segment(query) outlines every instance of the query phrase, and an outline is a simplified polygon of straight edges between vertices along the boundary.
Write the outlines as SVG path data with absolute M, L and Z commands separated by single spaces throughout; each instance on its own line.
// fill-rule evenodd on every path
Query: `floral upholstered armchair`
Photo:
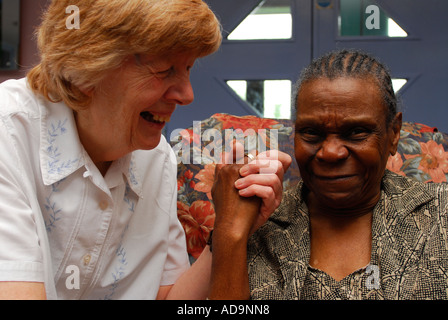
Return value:
M 197 123 L 193 127 L 179 131 L 179 139 L 171 143 L 178 157 L 178 199 L 177 203 L 178 217 L 186 233 L 188 252 L 192 261 L 198 258 L 206 244 L 206 240 L 213 227 L 215 215 L 211 197 L 211 190 L 214 178 L 215 163 L 219 156 L 217 150 L 224 149 L 225 132 L 232 132 L 237 131 L 243 134 L 246 145 L 255 139 L 257 143 L 257 148 L 264 150 L 274 148 L 287 153 L 294 158 L 294 122 L 290 120 L 279 120 L 260 118 L 253 116 L 238 117 L 226 114 L 215 114 L 209 118 Z M 448 134 L 440 132 L 436 128 L 417 123 L 404 122 L 402 128 L 397 154 L 389 158 L 387 169 L 402 175 L 410 177 L 423 182 L 446 182 L 448 177 Z M 294 187 L 300 179 L 300 173 L 294 160 L 284 178 L 284 190 Z M 218 134 L 211 138 L 210 132 Z M 275 135 L 267 134 L 274 131 Z

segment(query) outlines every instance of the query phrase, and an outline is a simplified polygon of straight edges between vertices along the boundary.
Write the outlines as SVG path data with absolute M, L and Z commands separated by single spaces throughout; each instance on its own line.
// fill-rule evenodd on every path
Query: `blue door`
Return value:
M 314 9 L 313 14 L 313 56 L 315 57 L 336 48 L 355 48 L 364 50 L 375 55 L 391 69 L 392 76 L 397 79 L 406 79 L 406 83 L 398 92 L 401 98 L 403 115 L 405 121 L 417 122 L 437 127 L 441 131 L 448 133 L 448 22 L 446 18 L 448 14 L 448 1 L 437 0 L 334 0 L 329 8 Z M 358 4 L 359 14 L 349 12 L 347 15 L 361 17 L 358 27 L 359 33 L 341 32 L 343 22 L 341 18 L 345 10 L 349 10 L 353 3 Z M 387 35 L 387 21 L 384 21 L 384 16 L 390 18 L 405 31 L 406 35 Z M 378 21 L 382 23 L 376 31 L 369 18 L 374 18 L 376 14 L 380 16 Z M 366 24 L 371 27 L 370 33 L 363 33 L 361 29 L 366 29 Z M 380 15 L 371 10 L 380 8 Z M 376 7 L 365 10 L 372 5 Z
M 243 80 L 256 86 L 263 80 L 289 80 L 293 83 L 297 78 L 301 70 L 315 57 L 337 48 L 357 48 L 365 50 L 375 55 L 389 66 L 395 79 L 403 79 L 404 84 L 399 91 L 403 104 L 404 120 L 418 122 L 437 127 L 442 131 L 448 132 L 448 27 L 448 23 L 444 18 L 448 13 L 448 1 L 443 0 L 230 0 L 205 0 L 223 23 L 224 41 L 219 51 L 213 55 L 199 60 L 192 73 L 191 79 L 195 94 L 195 100 L 191 105 L 179 107 L 167 129 L 168 138 L 174 129 L 191 127 L 194 121 L 199 121 L 219 112 L 237 115 L 254 115 L 263 116 L 262 110 L 242 98 L 228 84 L 230 80 Z M 227 38 L 255 9 L 273 5 L 278 7 L 288 7 L 292 18 L 291 37 L 284 39 L 231 40 Z M 391 34 L 387 28 L 400 26 L 402 34 Z
M 312 1 L 282 0 L 270 0 L 266 1 L 254 0 L 207 0 L 207 2 L 219 18 L 223 26 L 224 39 L 220 50 L 211 56 L 199 60 L 192 71 L 191 79 L 195 95 L 195 100 L 191 105 L 178 107 L 167 129 L 168 137 L 170 132 L 179 128 L 186 128 L 193 125 L 193 121 L 199 121 L 207 118 L 216 113 L 227 113 L 235 115 L 255 115 L 262 116 L 258 110 L 243 100 L 227 84 L 227 80 L 288 80 L 293 83 L 302 68 L 311 61 L 312 53 Z M 239 24 L 258 7 L 265 5 L 272 3 L 278 7 L 289 7 L 292 19 L 292 30 L 290 39 L 283 39 L 230 40 L 226 39 Z

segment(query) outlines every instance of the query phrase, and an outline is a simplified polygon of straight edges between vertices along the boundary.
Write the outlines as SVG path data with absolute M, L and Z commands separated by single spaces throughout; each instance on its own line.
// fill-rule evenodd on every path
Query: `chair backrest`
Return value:
M 237 137 L 244 137 L 246 146 L 252 146 L 257 142 L 256 148 L 260 151 L 271 148 L 276 148 L 289 154 L 294 158 L 294 122 L 290 120 L 283 120 L 260 118 L 253 116 L 245 116 L 241 117 L 220 113 L 197 123 L 193 126 L 181 131 L 179 140 L 170 142 L 180 162 L 178 166 L 178 216 L 186 232 L 188 252 L 193 259 L 197 258 L 204 248 L 207 237 L 214 224 L 214 211 L 211 199 L 211 188 L 213 184 L 215 164 L 220 150 L 224 150 L 229 139 L 225 136 L 233 134 Z M 389 158 L 387 169 L 423 182 L 446 182 L 448 175 L 448 134 L 440 132 L 436 128 L 417 123 L 403 122 L 397 155 Z M 294 160 L 284 178 L 284 190 L 294 187 L 300 179 L 300 173 L 297 165 Z

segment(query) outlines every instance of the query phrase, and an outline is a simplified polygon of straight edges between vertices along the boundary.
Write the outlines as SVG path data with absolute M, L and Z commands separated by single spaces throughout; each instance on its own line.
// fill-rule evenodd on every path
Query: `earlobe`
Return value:
M 80 92 L 82 92 L 82 93 L 90 98 L 92 98 L 94 90 L 95 89 L 91 87 L 89 88 L 79 88 Z

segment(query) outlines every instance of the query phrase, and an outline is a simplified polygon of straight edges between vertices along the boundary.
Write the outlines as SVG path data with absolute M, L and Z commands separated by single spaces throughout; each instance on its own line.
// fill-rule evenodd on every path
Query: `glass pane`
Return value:
M 264 117 L 268 118 L 283 119 L 290 119 L 291 115 L 291 80 L 230 80 L 226 82 L 232 90 L 243 100 L 245 101 L 260 114 Z
M 396 37 L 407 37 L 407 33 L 372 0 L 340 0 L 339 23 L 339 36 L 373 36 Z
M 292 26 L 291 5 L 290 0 L 265 0 L 248 16 L 242 22 L 234 31 L 230 33 L 227 39 L 232 40 L 246 40 L 269 39 L 290 39 L 292 36 Z
M 9 69 L 17 69 L 19 46 L 20 30 L 19 32 L 20 20 L 20 0 L 0 0 L 0 70 Z
M 391 37 L 407 37 L 407 33 L 393 20 L 390 17 L 388 20 L 388 36 Z
M 403 79 L 395 78 L 393 79 L 392 80 L 392 85 L 395 93 L 396 93 L 406 84 L 408 80 L 407 79 Z

